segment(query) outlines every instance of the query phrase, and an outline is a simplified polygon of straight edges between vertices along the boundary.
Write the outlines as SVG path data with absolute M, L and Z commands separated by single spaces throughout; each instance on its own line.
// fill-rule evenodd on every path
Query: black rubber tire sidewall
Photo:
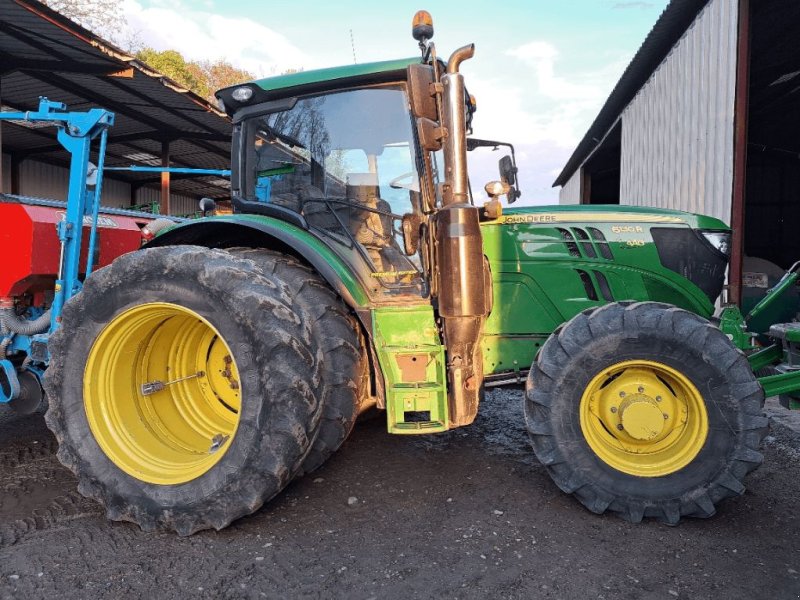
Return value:
M 292 256 L 263 248 L 230 248 L 232 254 L 253 260 L 265 274 L 279 285 L 284 286 L 293 299 L 296 312 L 307 322 L 323 353 L 322 380 L 323 415 L 317 437 L 297 476 L 312 472 L 322 466 L 332 454 L 340 448 L 351 432 L 370 390 L 369 371 L 366 342 L 357 318 L 328 284 L 318 273 Z
M 733 401 L 726 382 L 717 369 L 703 360 L 699 353 L 678 358 L 685 348 L 668 339 L 651 337 L 647 340 L 625 339 L 625 351 L 620 351 L 602 343 L 588 345 L 584 356 L 575 363 L 571 363 L 562 384 L 564 388 L 574 390 L 585 389 L 596 375 L 613 364 L 631 360 L 649 360 L 669 366 L 686 376 L 698 389 L 703 396 L 708 417 L 708 435 L 705 443 L 695 459 L 683 469 L 666 476 L 648 478 L 648 492 L 666 499 L 675 498 L 676 491 L 692 489 L 709 481 L 726 463 L 726 458 L 735 447 L 735 438 L 729 435 L 727 423 L 739 421 L 739 412 Z M 575 468 L 579 470 L 592 470 L 596 484 L 613 494 L 635 496 L 642 485 L 641 478 L 622 473 L 605 463 L 589 446 L 581 429 L 579 403 L 566 393 L 555 396 L 551 410 L 569 418 L 556 420 L 561 426 L 552 432 L 564 444 L 570 446 Z
M 660 509 L 668 505 L 686 515 L 709 516 L 695 504 L 706 494 L 712 503 L 733 494 L 731 490 L 714 482 L 732 477 L 739 481 L 760 461 L 760 455 L 752 453 L 763 437 L 765 420 L 760 415 L 761 391 L 744 357 L 722 333 L 697 315 L 656 303 L 627 304 L 606 306 L 577 316 L 547 341 L 531 371 L 526 396 L 526 417 L 537 454 L 544 457 L 548 471 L 559 486 L 577 496 L 592 510 L 602 512 L 606 507 L 627 517 L 632 509 L 647 516 L 662 516 Z M 614 469 L 597 456 L 586 440 L 580 425 L 580 398 L 591 379 L 604 369 L 624 361 L 643 359 L 662 363 L 684 374 L 698 389 L 705 400 L 709 429 L 707 439 L 697 456 L 682 469 L 662 477 L 636 477 Z M 749 454 L 750 462 L 738 459 Z

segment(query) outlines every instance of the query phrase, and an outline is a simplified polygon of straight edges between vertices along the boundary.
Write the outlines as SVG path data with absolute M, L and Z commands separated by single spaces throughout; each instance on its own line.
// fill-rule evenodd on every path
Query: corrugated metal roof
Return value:
M 229 168 L 231 125 L 227 118 L 211 104 L 110 43 L 35 0 L 0 0 L 0 100 L 3 105 L 18 110 L 31 110 L 37 108 L 39 95 L 64 103 L 74 110 L 102 107 L 116 113 L 116 123 L 109 133 L 106 166 L 127 166 L 135 162 L 130 156 L 150 154 L 160 158 L 162 141 L 170 141 L 171 166 L 224 169 Z M 33 129 L 4 123 L 2 133 L 3 148 L 33 159 L 63 165 L 68 160 L 51 131 Z M 221 199 L 229 197 L 229 186 L 207 178 L 194 180 L 172 176 L 171 192 L 202 195 Z M 151 174 L 115 173 L 112 177 L 137 185 L 158 186 L 160 178 Z
M 671 0 L 630 63 L 587 132 L 555 181 L 553 187 L 564 185 L 590 154 L 598 142 L 614 124 L 621 113 L 651 76 L 704 7 L 708 4 L 709 0 Z

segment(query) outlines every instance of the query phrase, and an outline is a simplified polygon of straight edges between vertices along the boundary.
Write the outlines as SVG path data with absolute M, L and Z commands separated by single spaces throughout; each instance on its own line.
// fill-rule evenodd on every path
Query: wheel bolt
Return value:
M 620 397 L 625 397 L 626 395 L 627 394 L 623 391 L 620 391 L 619 394 Z
M 617 425 L 617 429 L 621 431 L 625 428 L 623 426 L 621 423 Z
M 663 414 L 663 418 L 666 420 L 668 419 L 668 415 L 667 414 Z
M 617 407 L 612 406 L 610 409 L 610 410 L 612 413 L 616 413 L 617 411 Z
M 644 391 L 644 387 L 639 385 L 638 390 L 639 393 L 643 393 Z
M 661 396 L 656 396 L 655 400 L 658 402 L 661 402 L 662 399 Z

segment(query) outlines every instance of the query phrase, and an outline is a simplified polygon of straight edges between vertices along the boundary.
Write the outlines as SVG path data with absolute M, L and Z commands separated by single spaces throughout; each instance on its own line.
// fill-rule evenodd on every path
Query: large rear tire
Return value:
M 746 357 L 715 327 L 697 315 L 667 305 L 646 303 L 612 304 L 576 316 L 548 339 L 531 369 L 526 389 L 526 421 L 535 453 L 557 485 L 597 514 L 607 510 L 635 523 L 649 516 L 676 525 L 683 516 L 710 517 L 722 499 L 744 493 L 743 478 L 763 461 L 758 447 L 768 424 L 762 413 L 763 391 L 751 371 Z
M 132 521 L 146 530 L 165 529 L 187 535 L 206 528 L 222 529 L 235 519 L 251 513 L 284 488 L 301 467 L 318 432 L 322 409 L 320 364 L 323 356 L 307 325 L 292 308 L 292 297 L 258 270 L 253 262 L 223 251 L 189 246 L 145 249 L 123 256 L 87 279 L 82 291 L 64 306 L 62 325 L 49 341 L 52 360 L 44 383 L 51 403 L 45 419 L 59 441 L 58 458 L 77 475 L 80 492 L 103 503 L 110 519 Z
M 323 353 L 323 360 L 321 364 L 323 412 L 319 433 L 297 476 L 316 470 L 342 445 L 349 435 L 369 396 L 369 368 L 366 345 L 357 319 L 339 297 L 317 273 L 291 256 L 264 249 L 237 248 L 229 250 L 236 255 L 253 260 L 267 276 L 287 286 L 297 312 L 308 324 Z

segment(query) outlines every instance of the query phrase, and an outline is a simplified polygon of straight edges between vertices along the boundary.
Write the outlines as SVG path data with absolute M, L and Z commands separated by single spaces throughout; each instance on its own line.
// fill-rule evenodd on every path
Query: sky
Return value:
M 123 9 L 129 27 L 127 38 L 159 50 L 176 49 L 191 61 L 224 59 L 261 77 L 279 74 L 289 69 L 311 69 L 413 56 L 419 52 L 410 32 L 413 13 L 423 7 L 432 14 L 435 28 L 434 40 L 439 56 L 445 58 L 459 46 L 476 43 L 476 56 L 462 66 L 468 89 L 476 97 L 478 109 L 474 121 L 474 136 L 515 144 L 522 194 L 519 205 L 557 203 L 559 190 L 551 186 L 669 0 L 504 0 L 486 1 L 442 0 L 425 2 L 336 0 L 321 1 L 243 0 L 124 0 Z M 498 177 L 496 164 L 502 154 L 485 150 L 469 160 L 473 190 Z

